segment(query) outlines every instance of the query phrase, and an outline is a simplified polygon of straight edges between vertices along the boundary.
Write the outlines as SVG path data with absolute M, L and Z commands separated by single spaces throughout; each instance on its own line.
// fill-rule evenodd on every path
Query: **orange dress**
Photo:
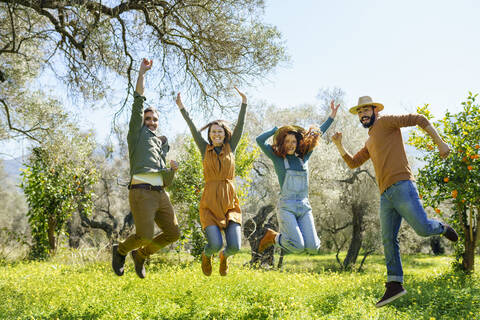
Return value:
M 241 224 L 242 220 L 242 216 L 238 198 L 236 194 L 234 183 L 235 171 L 235 157 L 231 150 L 230 143 L 223 144 L 222 151 L 217 155 L 213 145 L 207 145 L 203 162 L 205 185 L 200 203 L 200 221 L 203 229 L 211 225 L 216 225 L 221 229 L 225 229 L 230 221 Z

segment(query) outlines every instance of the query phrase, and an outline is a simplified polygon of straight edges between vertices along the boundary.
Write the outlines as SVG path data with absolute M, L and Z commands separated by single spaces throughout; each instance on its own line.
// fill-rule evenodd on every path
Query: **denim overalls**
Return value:
M 316 253 L 320 246 L 320 241 L 317 235 L 313 218 L 312 211 L 308 198 L 308 166 L 300 159 L 301 164 L 305 167 L 306 171 L 301 171 L 291 170 L 287 158 L 285 158 L 284 162 L 286 174 L 277 207 L 278 207 L 277 215 L 279 226 L 279 235 L 276 242 L 278 246 L 292 253 L 300 253 L 304 251 L 311 253 Z

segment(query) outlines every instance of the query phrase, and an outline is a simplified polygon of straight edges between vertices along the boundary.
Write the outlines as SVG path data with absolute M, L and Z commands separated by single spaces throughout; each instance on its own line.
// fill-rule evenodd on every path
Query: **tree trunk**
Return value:
M 70 248 L 73 248 L 78 249 L 80 245 L 80 242 L 82 237 L 86 232 L 85 228 L 83 228 L 81 224 L 81 220 L 79 215 L 76 211 L 71 217 L 67 223 L 67 229 L 69 240 L 69 244 Z
M 267 249 L 262 253 L 258 253 L 258 246 L 265 232 L 266 228 L 277 229 L 278 223 L 275 215 L 268 217 L 274 208 L 273 204 L 261 207 L 256 216 L 246 221 L 244 225 L 244 237 L 249 241 L 251 249 L 251 259 L 249 263 L 251 266 L 258 267 L 262 266 L 267 267 L 274 267 L 274 248 L 273 246 Z
M 469 236 L 467 236 L 465 242 L 465 250 L 462 257 L 462 264 L 464 269 L 466 273 L 471 273 L 474 271 L 474 267 L 475 247 L 475 243 L 469 240 Z
M 355 264 L 359 253 L 362 246 L 363 236 L 363 231 L 364 227 L 363 224 L 363 220 L 365 207 L 362 202 L 358 205 L 354 204 L 352 206 L 352 236 L 350 244 L 348 249 L 347 254 L 343 262 L 343 269 L 350 269 L 353 264 Z
M 474 269 L 475 248 L 479 238 L 479 230 L 478 230 L 480 222 L 480 212 L 476 212 L 478 213 L 474 226 L 473 223 L 473 219 L 470 218 L 468 222 L 466 221 L 464 222 L 463 227 L 465 236 L 464 247 L 465 248 L 462 257 L 462 262 L 463 270 L 468 274 L 473 273 Z M 467 210 L 463 211 L 465 217 L 467 212 Z M 472 209 L 470 213 L 472 216 L 474 213 Z

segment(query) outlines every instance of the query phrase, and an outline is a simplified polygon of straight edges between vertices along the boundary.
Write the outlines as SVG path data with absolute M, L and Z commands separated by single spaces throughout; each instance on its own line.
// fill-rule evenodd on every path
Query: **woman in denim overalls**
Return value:
M 319 127 L 321 129 L 311 128 L 307 131 L 299 126 L 284 126 L 279 129 L 276 127 L 258 136 L 256 140 L 261 149 L 273 162 L 281 188 L 280 198 L 278 202 L 277 216 L 279 224 L 279 233 L 268 228 L 260 243 L 258 251 L 260 252 L 275 244 L 289 252 L 296 253 L 306 252 L 315 254 L 320 246 L 320 241 L 317 235 L 308 196 L 308 160 L 317 144 L 320 135 L 328 129 L 336 115 L 339 105 L 335 106 L 332 100 L 331 105 L 331 116 Z M 266 144 L 266 140 L 274 135 L 274 141 L 273 145 Z

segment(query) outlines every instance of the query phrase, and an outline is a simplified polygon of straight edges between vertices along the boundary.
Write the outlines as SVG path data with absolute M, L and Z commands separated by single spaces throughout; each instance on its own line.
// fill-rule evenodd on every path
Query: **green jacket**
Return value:
M 158 134 L 158 132 L 153 132 L 144 125 L 143 104 L 146 99 L 134 91 L 134 99 L 127 137 L 130 165 L 130 174 L 131 178 L 135 174 L 150 172 L 161 172 L 163 177 L 164 186 L 168 186 L 173 179 L 174 171 L 170 169 L 166 168 L 166 155 L 169 150 L 169 147 L 167 138 Z

